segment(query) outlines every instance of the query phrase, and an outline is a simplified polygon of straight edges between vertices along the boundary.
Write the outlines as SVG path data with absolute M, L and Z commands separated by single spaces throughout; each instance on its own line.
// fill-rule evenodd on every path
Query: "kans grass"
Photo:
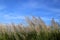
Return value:
M 51 24 L 48 26 L 43 22 L 41 18 L 32 17 L 32 19 L 27 17 L 26 16 L 26 20 L 28 25 L 27 26 L 22 24 L 19 24 L 17 25 L 13 23 L 9 24 L 0 24 L 0 40 L 60 40 L 60 24 L 54 21 L 54 19 L 51 20 Z

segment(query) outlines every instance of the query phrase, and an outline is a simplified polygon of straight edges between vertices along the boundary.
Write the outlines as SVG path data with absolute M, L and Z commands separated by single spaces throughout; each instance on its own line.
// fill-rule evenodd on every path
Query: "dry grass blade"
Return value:
M 0 40 L 58 40 L 59 39 L 60 40 L 60 30 L 57 29 L 59 28 L 60 29 L 59 27 L 60 23 L 58 26 L 58 22 L 57 24 L 53 18 L 51 22 L 52 25 L 51 26 L 48 25 L 49 26 L 45 25 L 45 24 L 43 20 L 39 17 L 35 17 L 33 16 L 32 18 L 26 17 L 27 24 L 30 24 L 28 25 L 19 24 L 17 25 L 13 23 L 9 24 L 4 25 L 6 24 L 0 24 Z M 54 30 L 53 31 L 51 27 L 52 26 Z M 59 32 L 56 32 L 57 31 Z
M 54 17 L 51 21 L 51 24 L 54 29 L 58 29 L 58 24 L 55 22 Z

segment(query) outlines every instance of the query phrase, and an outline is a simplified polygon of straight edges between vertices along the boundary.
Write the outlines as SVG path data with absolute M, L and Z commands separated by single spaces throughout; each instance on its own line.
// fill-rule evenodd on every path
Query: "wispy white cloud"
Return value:
M 16 19 L 25 19 L 25 17 L 24 16 L 20 16 L 16 15 L 18 16 L 10 15 L 4 15 L 3 18 L 6 19 L 10 20 L 13 19 L 11 20 Z
M 47 21 L 51 21 L 52 19 L 53 18 L 45 17 L 41 17 L 42 20 Z M 59 20 L 60 19 L 54 18 L 54 20 L 58 22 Z
M 7 14 L 3 15 L 3 18 L 7 20 L 19 19 L 25 19 L 25 16 L 13 15 L 12 15 Z M 42 20 L 46 20 L 47 21 L 48 20 L 49 21 L 53 18 L 45 17 L 41 17 Z M 28 16 L 26 17 L 32 18 L 32 16 Z M 39 16 L 34 16 L 37 17 Z M 57 18 L 56 20 L 58 20 Z
M 60 9 L 54 8 L 49 7 L 45 5 L 41 5 L 39 8 L 45 9 L 51 11 L 52 12 L 56 12 L 60 13 Z
M 44 3 L 34 2 L 26 2 L 28 3 L 23 3 L 22 5 L 22 9 L 25 9 L 30 8 L 31 9 L 36 8 L 34 9 L 38 8 L 41 9 L 39 8 L 46 10 L 53 12 L 57 12 L 60 13 L 60 9 L 49 7 L 48 6 L 45 2 L 45 5 Z M 53 4 L 57 2 L 57 0 L 54 0 Z
M 28 8 L 35 8 L 39 5 L 38 4 L 37 2 L 28 2 L 28 3 L 21 5 Z
M 44 20 L 51 20 L 53 18 L 44 17 L 40 17 Z

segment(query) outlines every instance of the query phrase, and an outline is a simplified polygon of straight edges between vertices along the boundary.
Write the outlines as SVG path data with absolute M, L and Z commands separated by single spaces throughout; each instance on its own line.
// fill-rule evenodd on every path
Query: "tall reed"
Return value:
M 13 24 L 15 23 L 8 24 L 4 25 L 6 24 L 0 24 L 0 40 L 60 40 L 60 29 L 59 31 L 60 27 L 59 29 L 60 25 L 59 27 L 60 23 L 59 25 L 53 18 L 51 21 L 51 25 L 49 26 L 46 25 L 43 20 L 39 17 L 34 17 L 33 15 L 32 19 L 28 17 L 26 17 L 26 21 L 28 25 L 27 26 L 22 24 Z

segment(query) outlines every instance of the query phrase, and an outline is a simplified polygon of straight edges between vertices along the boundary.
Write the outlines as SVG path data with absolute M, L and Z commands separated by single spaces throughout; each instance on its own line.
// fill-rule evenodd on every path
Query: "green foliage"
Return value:
M 11 35 L 9 35 L 6 33 L 4 34 L 0 33 L 0 40 L 60 40 L 60 32 L 53 31 L 47 32 L 48 31 L 44 32 L 46 31 L 40 31 L 38 35 L 37 32 L 33 31 L 32 32 L 26 33 L 22 32 L 24 33 L 16 33 L 15 36 L 13 32 Z

